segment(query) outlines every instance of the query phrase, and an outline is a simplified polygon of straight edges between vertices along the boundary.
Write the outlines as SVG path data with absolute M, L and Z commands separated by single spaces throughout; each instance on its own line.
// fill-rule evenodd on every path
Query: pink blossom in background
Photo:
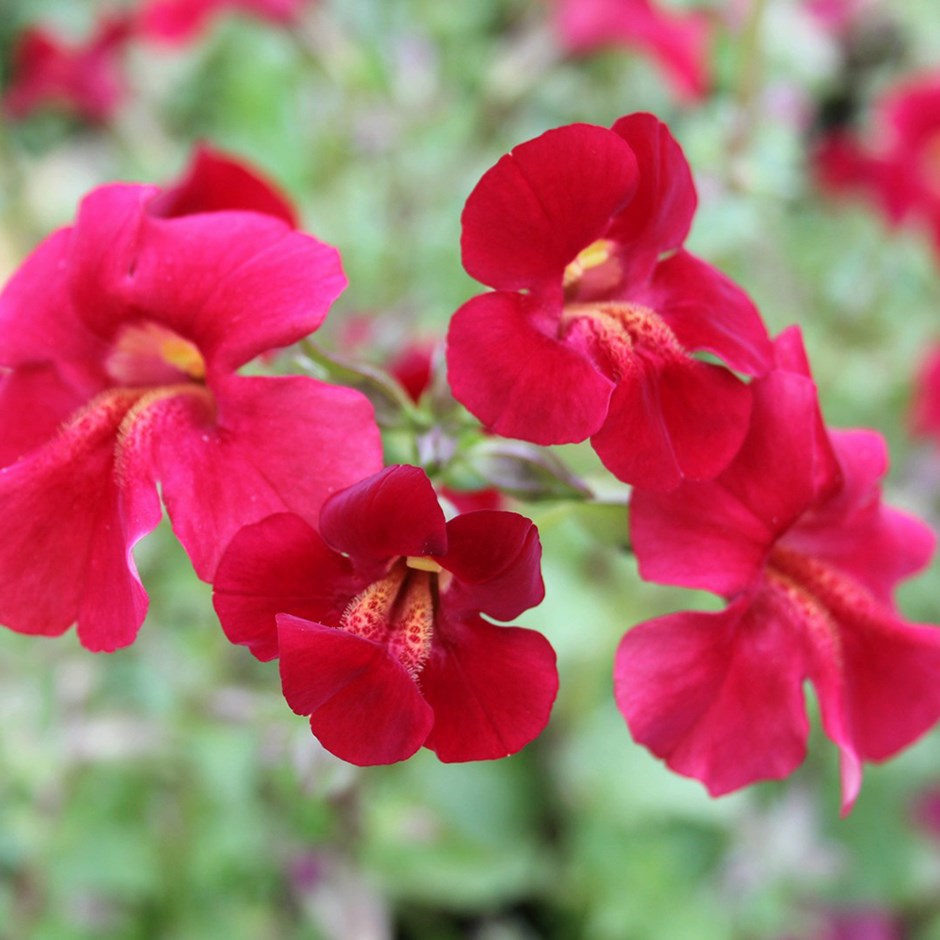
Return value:
M 940 346 L 934 345 L 927 352 L 922 360 L 915 379 L 910 422 L 912 431 L 915 435 L 932 438 L 940 444 Z
M 817 178 L 824 189 L 837 195 L 852 192 L 870 200 L 892 225 L 908 224 L 925 229 L 940 253 L 940 73 L 934 72 L 913 77 L 890 90 L 876 105 L 873 131 L 867 135 L 842 131 L 822 141 L 814 154 L 814 166 Z
M 246 14 L 280 24 L 289 24 L 295 20 L 310 0 L 143 0 L 139 16 L 139 31 L 149 37 L 169 43 L 179 43 L 191 40 L 206 28 L 216 16 L 226 12 Z
M 428 477 L 416 467 L 394 465 L 327 499 L 320 513 L 319 533 L 296 515 L 276 514 L 238 532 L 224 555 L 214 582 L 214 603 L 227 636 L 265 660 L 279 655 L 284 696 L 296 713 L 311 716 L 311 728 L 324 747 L 345 760 L 362 765 L 396 762 L 427 746 L 446 762 L 501 758 L 517 751 L 542 732 L 558 689 L 554 652 L 546 639 L 534 630 L 492 625 L 481 614 L 508 622 L 543 599 L 538 532 L 530 520 L 514 513 L 479 510 L 446 521 Z
M 3 107 L 9 118 L 22 119 L 42 108 L 59 107 L 72 112 L 91 122 L 104 122 L 110 118 L 122 100 L 125 88 L 121 59 L 124 47 L 132 32 L 130 21 L 126 17 L 101 18 L 90 37 L 79 43 L 68 43 L 47 28 L 38 26 L 27 29 L 19 38 L 14 48 L 11 81 L 3 96 Z
M 370 404 L 360 394 L 303 377 L 242 377 L 236 370 L 265 351 L 295 342 L 317 328 L 346 282 L 336 250 L 293 229 L 284 219 L 283 199 L 238 162 L 203 149 L 182 183 L 162 191 L 152 186 L 117 184 L 97 188 L 82 202 L 75 225 L 55 232 L 33 252 L 0 295 L 0 417 L 5 432 L 0 445 L 0 508 L 6 522 L 0 541 L 0 622 L 19 632 L 56 635 L 77 621 L 79 641 L 91 650 L 111 650 L 132 642 L 148 606 L 130 551 L 161 519 L 158 485 L 175 531 L 202 579 L 210 579 L 226 541 L 242 526 L 274 512 L 290 510 L 315 520 L 320 504 L 331 493 L 381 466 L 381 447 Z M 254 210 L 261 202 L 274 208 L 273 214 Z M 227 186 L 211 182 L 216 170 Z
M 746 433 L 750 404 L 749 388 L 728 369 L 692 358 L 690 350 L 708 350 L 745 375 L 761 374 L 771 364 L 771 346 L 758 312 L 742 289 L 682 247 L 696 206 L 696 195 L 686 158 L 664 124 L 648 113 L 621 118 L 611 129 L 582 124 L 565 126 L 518 146 L 486 173 L 469 196 L 462 217 L 462 260 L 469 274 L 496 290 L 472 298 L 453 315 L 447 339 L 448 376 L 454 396 L 494 433 L 540 444 L 569 443 L 589 439 L 605 466 L 621 480 L 640 486 L 669 490 L 683 480 L 713 477 L 733 457 Z
M 884 440 L 871 431 L 825 432 L 798 336 L 792 329 L 777 342 L 783 367 L 754 382 L 755 405 L 748 436 L 734 461 L 713 481 L 684 484 L 670 495 L 635 490 L 631 503 L 631 536 L 641 575 L 648 580 L 713 591 L 729 601 L 724 611 L 677 613 L 644 622 L 627 633 L 616 655 L 615 696 L 634 737 L 679 773 L 701 779 L 713 796 L 791 773 L 804 759 L 808 726 L 802 686 L 808 678 L 819 696 L 824 730 L 840 749 L 844 812 L 852 806 L 861 785 L 862 761 L 882 761 L 913 742 L 940 718 L 940 629 L 906 622 L 895 609 L 892 592 L 897 583 L 923 568 L 933 552 L 934 536 L 922 522 L 881 504 L 880 481 L 888 468 Z
M 662 69 L 679 97 L 687 101 L 698 100 L 706 94 L 710 83 L 709 43 L 710 31 L 707 17 L 699 12 L 671 12 L 666 5 L 648 0 L 555 0 L 553 12 L 555 30 L 564 48 L 572 54 L 585 55 L 604 48 L 621 47 L 645 53 L 652 57 Z

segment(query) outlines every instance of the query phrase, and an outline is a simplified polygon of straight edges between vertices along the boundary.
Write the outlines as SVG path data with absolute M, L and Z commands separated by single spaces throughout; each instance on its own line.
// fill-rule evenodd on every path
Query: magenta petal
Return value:
M 801 631 L 794 631 L 784 604 L 767 591 L 754 597 L 745 596 L 720 613 L 679 613 L 644 622 L 627 633 L 617 650 L 614 673 L 615 697 L 635 740 L 648 748 L 676 772 L 701 780 L 713 796 L 724 794 L 759 780 L 783 778 L 803 761 L 808 727 L 801 685 L 806 671 Z
M 211 372 L 235 369 L 268 349 L 289 345 L 316 329 L 346 284 L 337 250 L 289 228 L 281 219 L 253 212 L 212 212 L 167 219 L 152 216 L 147 210 L 155 192 L 147 187 L 114 185 L 98 188 L 83 201 L 73 238 L 74 298 L 88 327 L 108 340 L 130 316 L 146 318 L 164 325 L 197 344 Z M 101 243 L 110 245 L 107 254 L 100 251 Z
M 52 438 L 62 423 L 84 403 L 85 399 L 63 380 L 56 368 L 50 365 L 20 366 L 8 375 L 0 375 L 0 427 L 3 431 L 0 441 L 0 467 L 8 465 L 42 445 Z
M 297 228 L 297 218 L 292 206 L 273 186 L 244 164 L 227 155 L 201 144 L 196 150 L 191 163 L 180 182 L 167 189 L 149 203 L 148 210 L 152 215 L 167 218 L 183 216 L 198 213 L 231 210 L 249 210 L 279 218 L 292 227 Z
M 325 541 L 335 550 L 349 555 L 355 568 L 364 572 L 397 556 L 443 555 L 448 549 L 444 515 L 432 485 L 424 471 L 416 467 L 399 465 L 386 468 L 333 495 L 324 505 L 320 514 L 319 527 Z
M 683 347 L 690 350 L 706 350 L 718 356 L 731 368 L 749 375 L 761 375 L 773 367 L 773 347 L 756 307 L 744 291 L 719 271 L 684 250 L 656 265 L 648 288 L 647 305 L 659 312 Z
M 311 730 L 324 747 L 340 758 L 358 765 L 388 764 L 408 758 L 425 742 L 434 719 L 433 713 L 406 670 L 384 647 L 340 630 L 281 614 L 277 618 L 281 656 L 280 665 L 283 693 L 290 707 L 298 714 L 311 715 Z
M 320 507 L 327 496 L 381 466 L 381 446 L 370 403 L 357 391 L 330 386 L 307 377 L 232 377 L 216 385 L 215 415 L 211 408 L 211 399 L 196 391 L 158 400 L 139 415 L 123 439 L 124 459 L 135 466 L 138 472 L 161 482 L 164 500 L 175 531 L 202 579 L 211 580 L 223 550 L 239 528 L 277 512 L 294 512 L 315 526 Z
M 546 445 L 582 441 L 597 430 L 604 420 L 614 384 L 596 369 L 588 357 L 537 328 L 537 318 L 545 315 L 534 300 L 524 295 L 499 292 L 474 297 L 453 314 L 447 340 L 448 378 L 455 397 L 489 428 L 501 435 Z
M 76 417 L 49 444 L 0 472 L 0 511 L 4 520 L 4 534 L 0 542 L 0 622 L 21 633 L 59 635 L 77 620 L 81 644 L 94 651 L 113 650 L 132 643 L 147 611 L 147 598 L 140 583 L 131 552 L 133 545 L 159 522 L 160 510 L 155 492 L 150 503 L 139 502 L 148 509 L 129 518 L 123 510 L 114 471 L 114 445 L 118 427 L 131 401 L 119 393 L 99 399 Z
M 74 377 L 77 384 L 87 389 L 91 398 L 104 385 L 102 368 L 98 363 L 103 357 L 103 345 L 80 321 L 71 303 L 67 280 L 68 258 L 72 237 L 71 229 L 62 229 L 50 236 L 35 249 L 13 276 L 0 294 L 0 365 L 12 367 L 56 362 L 69 379 Z
M 231 642 L 248 646 L 253 655 L 264 661 L 278 656 L 276 614 L 287 613 L 306 620 L 319 621 L 338 620 L 350 598 L 362 587 L 353 581 L 351 565 L 347 559 L 328 548 L 314 529 L 296 515 L 281 513 L 240 529 L 227 547 L 217 568 L 213 584 L 213 603 L 224 631 Z
M 547 132 L 515 148 L 486 173 L 469 196 L 462 217 L 462 252 L 464 267 L 473 277 L 487 285 L 507 290 L 533 287 L 553 282 L 560 286 L 564 269 L 582 249 L 603 236 L 610 218 L 629 201 L 636 185 L 636 161 L 630 148 L 609 129 L 585 124 L 573 124 Z
M 631 536 L 642 576 L 649 580 L 711 590 L 729 597 L 752 584 L 776 538 L 816 499 L 815 458 L 817 409 L 815 388 L 811 381 L 792 373 L 775 372 L 751 384 L 754 400 L 750 430 L 734 461 L 714 481 L 688 484 L 670 494 L 636 490 L 631 501 Z
M 638 113 L 619 118 L 611 130 L 625 141 L 636 156 L 640 181 L 632 200 L 614 220 L 607 236 L 630 250 L 623 261 L 630 264 L 633 280 L 643 279 L 662 253 L 679 248 L 689 233 L 697 201 L 696 192 L 687 160 L 665 123 L 649 113 Z
M 448 554 L 439 561 L 455 576 L 443 599 L 449 611 L 461 610 L 485 613 L 499 620 L 507 621 L 541 602 L 544 596 L 544 587 L 540 571 L 541 547 L 536 526 L 527 518 L 511 512 L 482 510 L 458 516 L 447 523 Z
M 429 657 L 420 678 L 424 694 L 434 713 L 434 724 L 426 743 L 445 762 L 496 759 L 515 753 L 537 736 L 546 725 L 558 688 L 554 651 L 545 637 L 535 631 L 514 627 L 497 627 L 476 617 L 441 622 Z

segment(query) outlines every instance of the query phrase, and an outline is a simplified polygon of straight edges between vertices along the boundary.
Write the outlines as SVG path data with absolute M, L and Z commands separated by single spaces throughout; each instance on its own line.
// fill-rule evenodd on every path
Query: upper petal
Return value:
M 757 308 L 743 290 L 719 271 L 684 250 L 680 251 L 655 266 L 644 302 L 661 315 L 683 347 L 690 350 L 706 350 L 718 356 L 731 368 L 749 375 L 761 375 L 773 367 L 773 347 Z
M 661 254 L 678 248 L 688 235 L 697 203 L 697 197 L 689 165 L 680 147 L 667 126 L 652 114 L 638 113 L 620 118 L 611 129 L 628 144 L 637 159 L 639 182 L 633 197 L 616 216 L 607 235 L 629 250 L 624 260 L 632 272 L 631 279 L 636 282 L 645 278 Z
M 297 216 L 291 204 L 274 186 L 245 164 L 202 143 L 196 150 L 181 180 L 163 191 L 149 203 L 148 210 L 152 215 L 169 218 L 197 213 L 230 210 L 248 210 L 273 216 L 296 228 Z
M 545 333 L 536 323 L 546 314 L 536 301 L 523 294 L 497 292 L 474 297 L 453 314 L 447 340 L 448 377 L 454 396 L 485 425 L 499 434 L 543 444 L 569 443 L 584 440 L 599 428 L 605 417 L 614 384 L 597 369 L 585 353 Z
M 291 229 L 282 219 L 247 211 L 212 212 L 160 219 L 148 211 L 155 190 L 142 186 L 113 185 L 98 188 L 83 201 L 74 232 L 70 263 L 73 302 L 86 325 L 105 340 L 110 339 L 121 324 L 138 317 L 158 322 L 197 344 L 210 370 L 233 370 L 266 350 L 289 345 L 317 329 L 346 283 L 336 249 Z M 100 252 L 100 244 L 109 244 L 109 252 Z
M 324 539 L 334 550 L 348 554 L 357 570 L 368 571 L 396 556 L 442 555 L 448 550 L 444 515 L 432 485 L 424 471 L 416 467 L 399 465 L 386 468 L 333 495 L 324 505 L 320 514 L 319 527 Z
M 546 639 L 535 631 L 514 627 L 497 627 L 478 618 L 468 616 L 438 624 L 429 659 L 420 676 L 425 698 L 433 709 L 434 724 L 425 744 L 444 762 L 497 759 L 517 752 L 539 734 L 547 723 L 558 688 L 554 651 Z
M 636 183 L 636 161 L 630 147 L 608 129 L 587 124 L 573 124 L 547 132 L 517 147 L 486 172 L 469 196 L 463 212 L 461 245 L 464 268 L 477 280 L 500 289 L 517 289 L 555 283 L 560 287 L 564 269 L 580 251 L 602 236 L 610 219 L 632 196 Z
M 406 670 L 383 646 L 345 632 L 284 614 L 278 614 L 281 677 L 284 696 L 294 712 L 311 716 L 311 728 L 325 748 L 344 760 L 360 765 L 388 764 L 408 758 L 425 742 L 433 721 L 433 713 Z
M 753 407 L 749 432 L 733 461 L 715 480 L 702 483 L 687 482 L 669 494 L 636 489 L 631 500 L 631 536 L 642 576 L 649 580 L 707 589 L 728 597 L 747 588 L 757 577 L 774 542 L 815 500 L 819 489 L 816 476 L 817 416 L 816 388 L 811 381 L 794 373 L 774 372 L 752 383 Z
M 213 603 L 224 631 L 231 642 L 246 645 L 259 660 L 270 660 L 278 655 L 276 614 L 287 613 L 306 620 L 337 622 L 345 606 L 362 585 L 353 578 L 352 566 L 347 559 L 328 548 L 316 531 L 301 518 L 292 514 L 278 513 L 239 530 L 225 550 L 213 579 Z
M 457 516 L 447 523 L 448 554 L 438 560 L 455 578 L 444 595 L 444 602 L 450 611 L 462 610 L 485 613 L 499 620 L 509 620 L 540 603 L 544 596 L 544 586 L 540 571 L 541 547 L 536 526 L 527 517 L 504 511 L 481 510 Z

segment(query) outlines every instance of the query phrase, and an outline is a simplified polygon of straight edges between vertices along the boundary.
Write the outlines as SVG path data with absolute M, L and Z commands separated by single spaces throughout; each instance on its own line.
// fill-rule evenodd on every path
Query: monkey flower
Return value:
M 296 515 L 276 514 L 238 532 L 223 557 L 214 582 L 214 603 L 227 636 L 265 661 L 279 655 L 284 696 L 295 713 L 309 715 L 312 731 L 326 748 L 343 759 L 359 765 L 390 763 L 410 757 L 423 744 L 446 762 L 500 758 L 516 752 L 539 734 L 546 723 L 558 688 L 554 652 L 545 638 L 534 630 L 493 625 L 480 614 L 507 622 L 543 599 L 538 532 L 531 521 L 515 513 L 490 510 L 471 511 L 446 521 L 431 483 L 420 468 L 394 465 L 336 494 L 322 505 L 318 532 Z
M 317 328 L 346 283 L 336 250 L 294 229 L 283 216 L 291 211 L 281 197 L 236 162 L 203 150 L 184 182 L 163 192 L 153 186 L 117 184 L 97 188 L 82 202 L 75 225 L 55 232 L 33 252 L 0 295 L 0 506 L 5 523 L 0 541 L 0 623 L 22 633 L 57 635 L 77 621 L 79 641 L 91 650 L 111 650 L 132 643 L 148 605 L 132 556 L 133 545 L 160 522 L 158 483 L 175 531 L 202 579 L 211 578 L 224 545 L 238 529 L 273 512 L 291 510 L 315 520 L 324 497 L 381 466 L 381 445 L 370 405 L 359 393 L 302 377 L 242 376 L 236 370 L 261 354 L 295 342 Z
M 785 777 L 804 760 L 808 727 L 802 685 L 808 679 L 817 691 L 825 732 L 840 748 L 844 813 L 851 808 L 861 785 L 862 761 L 884 761 L 926 732 L 940 716 L 940 629 L 904 621 L 891 596 L 897 583 L 925 566 L 933 551 L 934 536 L 923 523 L 881 503 L 880 481 L 888 466 L 883 438 L 868 430 L 827 432 L 819 415 L 815 385 L 800 371 L 777 370 L 754 382 L 754 410 L 749 434 L 734 461 L 713 481 L 685 484 L 672 494 L 635 491 L 631 507 L 631 533 L 641 575 L 648 580 L 714 591 L 729 601 L 720 613 L 681 612 L 646 621 L 625 634 L 616 656 L 614 693 L 634 737 L 677 772 L 700 779 L 715 796 L 760 780 Z M 803 355 L 793 331 L 779 341 L 793 364 Z
M 744 292 L 721 273 L 682 248 L 693 217 L 697 197 L 684 155 L 664 124 L 648 113 L 618 119 L 612 129 L 583 124 L 564 126 L 517 147 L 486 172 L 469 197 L 463 214 L 462 253 L 467 272 L 497 290 L 471 298 L 452 317 L 446 352 L 453 395 L 495 433 L 541 444 L 573 443 L 588 438 L 606 467 L 621 480 L 643 487 L 669 490 L 685 479 L 707 479 L 718 473 L 736 453 L 746 432 L 750 405 L 750 389 L 727 368 L 693 358 L 690 350 L 706 350 L 745 374 L 762 374 L 771 364 L 771 346 L 758 312 Z

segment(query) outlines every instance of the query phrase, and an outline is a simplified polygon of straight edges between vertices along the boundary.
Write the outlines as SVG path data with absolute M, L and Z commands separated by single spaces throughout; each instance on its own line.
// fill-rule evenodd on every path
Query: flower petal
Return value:
M 475 616 L 438 622 L 430 657 L 421 674 L 423 694 L 434 711 L 434 724 L 426 743 L 445 762 L 496 759 L 515 753 L 537 736 L 547 723 L 558 685 L 554 651 L 545 637 L 535 631 L 514 627 L 497 627 Z
M 232 371 L 266 350 L 291 344 L 317 329 L 346 283 L 336 249 L 293 230 L 280 219 L 252 211 L 212 212 L 166 219 L 152 216 L 148 210 L 155 191 L 142 186 L 110 185 L 95 190 L 82 203 L 73 237 L 73 298 L 87 325 L 106 341 L 132 316 L 158 322 L 196 344 L 207 362 L 209 371 Z M 100 244 L 109 244 L 109 252 L 101 253 Z
M 614 384 L 596 369 L 586 354 L 562 343 L 538 328 L 537 319 L 543 312 L 534 299 L 520 294 L 498 292 L 474 297 L 453 314 L 447 340 L 448 377 L 454 396 L 488 427 L 498 434 L 546 445 L 582 441 L 595 432 L 604 421 Z
M 314 526 L 325 497 L 381 466 L 381 447 L 370 404 L 355 390 L 334 387 L 306 377 L 232 377 L 215 386 L 215 414 L 209 397 L 198 392 L 199 386 L 180 386 L 180 393 L 163 397 L 141 412 L 122 438 L 123 459 L 135 473 L 161 482 L 164 500 L 175 531 L 202 579 L 211 580 L 223 550 L 239 528 L 277 512 L 292 511 Z
M 448 553 L 440 562 L 455 576 L 443 599 L 449 612 L 460 610 L 485 613 L 497 619 L 506 621 L 539 604 L 544 596 L 544 586 L 540 571 L 541 547 L 536 526 L 526 517 L 512 512 L 481 510 L 458 516 L 447 523 Z
M 84 404 L 84 398 L 62 379 L 57 369 L 50 365 L 32 365 L 21 367 L 6 375 L 0 375 L 0 426 L 4 430 L 0 440 L 0 467 L 8 465 L 47 442 L 53 436 L 64 421 Z
M 232 210 L 248 210 L 280 218 L 293 228 L 297 227 L 297 216 L 289 202 L 274 186 L 238 160 L 203 144 L 196 149 L 191 163 L 180 182 L 166 189 L 151 201 L 148 207 L 150 214 L 164 218 L 178 217 L 198 213 Z
M 434 719 L 432 712 L 405 668 L 382 646 L 345 632 L 280 613 L 277 618 L 281 656 L 280 665 L 283 693 L 290 707 L 298 714 L 311 715 L 311 729 L 323 746 L 340 758 L 360 766 L 391 763 L 409 758 L 425 741 Z
M 665 124 L 652 114 L 638 113 L 619 118 L 611 130 L 624 140 L 635 154 L 638 166 L 639 182 L 632 200 L 615 218 L 607 236 L 630 250 L 623 262 L 628 265 L 634 282 L 644 279 L 661 254 L 679 248 L 688 235 L 697 203 L 697 197 L 689 165 L 680 147 Z
M 314 529 L 295 514 L 279 513 L 240 529 L 226 548 L 215 574 L 213 585 L 213 603 L 224 631 L 231 642 L 248 646 L 253 655 L 264 662 L 278 656 L 276 614 L 287 613 L 306 620 L 333 622 L 338 620 L 349 600 L 362 586 L 353 579 L 351 566 L 347 559 L 328 548 Z
M 424 471 L 416 467 L 399 465 L 386 468 L 333 495 L 323 506 L 320 514 L 319 527 L 325 541 L 335 550 L 348 554 L 357 572 L 372 572 L 376 565 L 381 566 L 396 556 L 442 555 L 448 550 L 444 515 L 432 485 Z
M 733 462 L 715 480 L 703 483 L 688 483 L 668 494 L 636 489 L 631 500 L 631 536 L 642 577 L 648 580 L 710 590 L 728 597 L 747 588 L 755 580 L 775 539 L 813 503 L 817 495 L 816 464 L 817 401 L 814 384 L 796 373 L 774 372 L 750 385 L 754 395 L 750 431 Z
M 462 253 L 464 268 L 477 280 L 499 289 L 522 289 L 555 283 L 560 288 L 564 268 L 587 246 L 602 237 L 611 217 L 631 198 L 637 182 L 636 160 L 629 146 L 608 129 L 586 124 L 573 124 L 547 132 L 520 145 L 486 172 L 469 196 L 462 217 Z
M 130 518 L 122 508 L 114 464 L 115 439 L 119 425 L 134 399 L 132 394 L 117 392 L 101 397 L 70 421 L 51 442 L 13 465 L 0 470 L 0 511 L 4 520 L 4 533 L 0 543 L 0 622 L 21 633 L 57 635 L 77 621 L 80 642 L 93 651 L 115 650 L 132 642 L 146 614 L 147 602 L 132 556 L 133 545 L 160 522 L 160 507 L 154 491 L 150 503 L 140 502 L 141 511 Z
M 644 302 L 661 315 L 683 347 L 690 350 L 706 350 L 718 356 L 731 368 L 749 375 L 761 375 L 773 367 L 773 347 L 756 307 L 744 291 L 719 271 L 684 250 L 656 265 Z
M 803 761 L 808 727 L 801 685 L 807 670 L 800 623 L 795 630 L 790 609 L 771 592 L 760 592 L 755 596 L 744 596 L 720 613 L 682 612 L 644 622 L 626 633 L 616 653 L 614 674 L 615 698 L 635 740 L 647 747 L 674 771 L 701 780 L 714 797 L 760 780 L 783 778 Z

